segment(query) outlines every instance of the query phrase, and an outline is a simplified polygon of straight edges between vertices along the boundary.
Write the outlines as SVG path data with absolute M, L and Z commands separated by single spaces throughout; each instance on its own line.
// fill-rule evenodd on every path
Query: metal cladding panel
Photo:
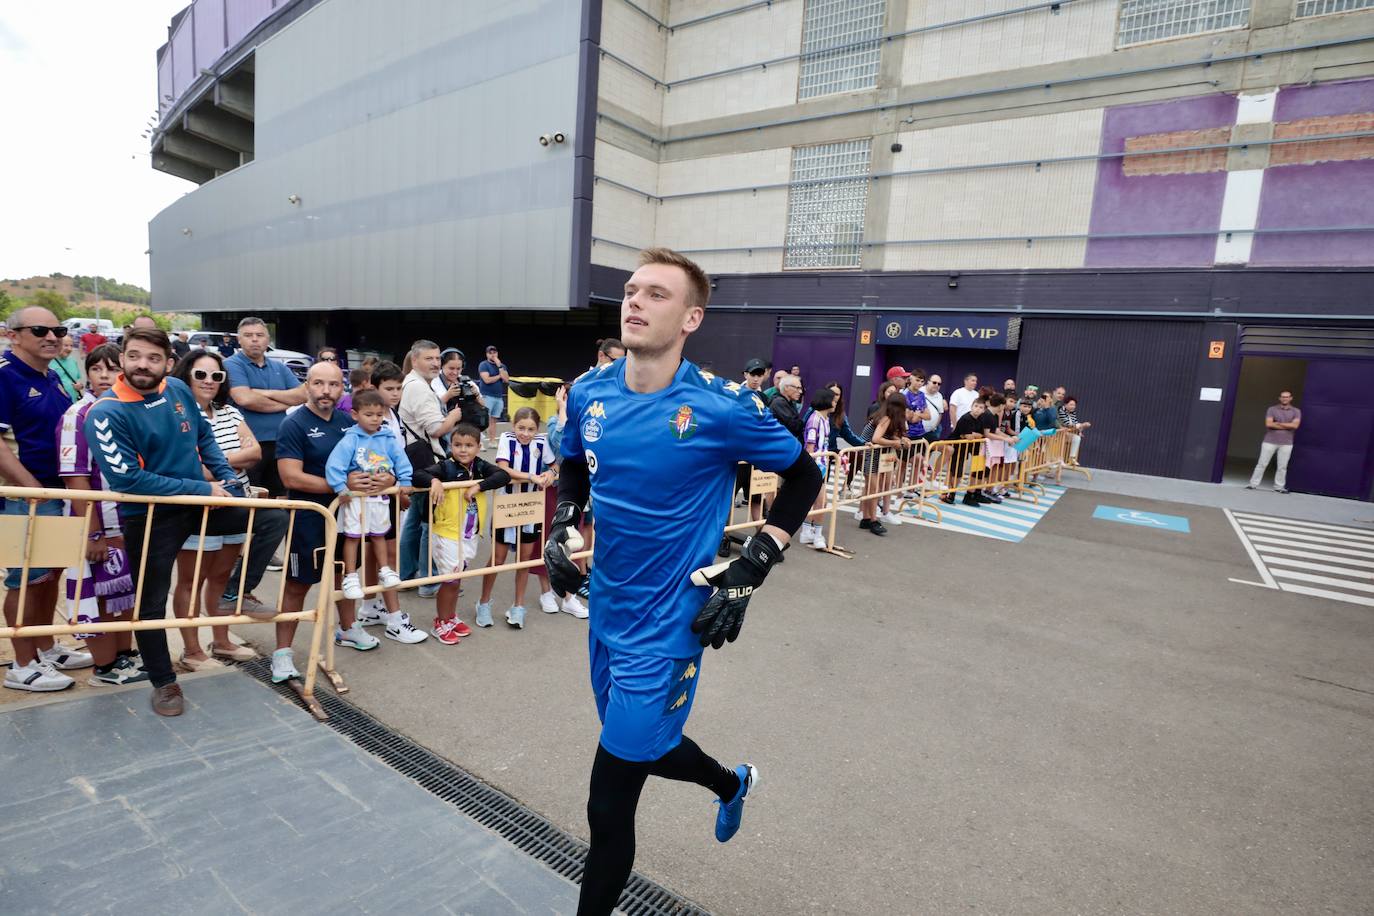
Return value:
M 178 99 L 197 77 L 195 58 L 193 29 L 194 7 L 189 15 L 184 16 L 173 29 L 170 40 L 172 58 L 173 96 Z
M 150 225 L 153 296 L 157 308 L 196 311 L 386 309 L 567 309 L 569 305 L 574 228 L 574 170 L 582 4 L 550 0 L 513 0 L 499 4 L 458 4 L 443 0 L 414 0 L 400 7 L 363 0 L 330 0 L 315 7 L 258 47 L 256 54 L 256 159 L 187 195 L 158 215 Z M 538 137 L 561 131 L 567 141 L 543 146 Z
M 1199 395 L 1196 385 L 1197 363 L 1205 346 L 1203 322 L 1056 319 L 1035 318 L 1024 321 L 1017 374 L 1018 385 L 1063 386 L 1078 399 L 1079 419 L 1093 424 L 1082 447 L 1085 465 L 1118 471 L 1174 477 L 1181 476 L 1189 416 Z
M 744 365 L 752 358 L 771 359 L 775 328 L 774 315 L 731 312 L 713 313 L 709 307 L 701 328 L 687 339 L 683 355 L 697 364 L 709 364 L 714 372 L 729 379 L 738 380 L 742 378 Z
M 197 61 L 200 68 L 211 68 L 226 49 L 225 20 L 225 0 L 196 0 L 193 13 L 194 41 Z

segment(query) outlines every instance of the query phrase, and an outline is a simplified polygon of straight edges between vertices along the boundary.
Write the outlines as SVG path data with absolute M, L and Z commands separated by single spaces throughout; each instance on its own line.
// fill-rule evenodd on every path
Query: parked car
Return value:
M 266 354 L 268 358 L 283 363 L 303 382 L 313 360 L 308 354 L 279 348 L 271 347 Z M 224 337 L 228 337 L 236 350 L 238 349 L 236 332 L 206 331 L 205 330 L 188 332 L 188 342 L 192 349 L 217 349 Z

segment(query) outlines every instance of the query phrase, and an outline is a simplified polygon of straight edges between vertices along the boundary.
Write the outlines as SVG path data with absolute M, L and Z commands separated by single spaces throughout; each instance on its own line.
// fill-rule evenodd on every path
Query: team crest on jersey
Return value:
M 589 417 L 583 424 L 582 429 L 582 436 L 585 442 L 596 442 L 601 438 L 603 430 L 601 424 L 595 419 Z
M 586 412 L 589 417 L 601 419 L 605 419 L 607 415 L 602 401 L 594 401 L 588 408 Z
M 698 424 L 691 407 L 685 404 L 680 406 L 670 421 L 675 435 L 680 441 L 691 438 L 697 430 Z
M 179 401 L 174 403 L 174 411 L 177 415 L 181 416 L 185 416 L 185 408 L 183 404 Z

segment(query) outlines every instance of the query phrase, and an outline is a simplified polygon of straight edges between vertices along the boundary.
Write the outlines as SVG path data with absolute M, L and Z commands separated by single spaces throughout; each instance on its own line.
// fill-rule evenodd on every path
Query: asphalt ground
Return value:
M 748 760 L 761 768 L 760 789 L 747 804 L 742 832 L 724 847 L 711 836 L 715 808 L 696 786 L 651 779 L 640 806 L 636 869 L 719 914 L 1370 912 L 1374 898 L 1374 610 L 1229 582 L 1255 578 L 1253 567 L 1220 509 L 1070 490 L 1020 544 L 904 525 L 879 540 L 842 518 L 840 542 L 858 550 L 854 561 L 794 549 L 754 599 L 740 642 L 708 654 L 687 734 L 726 763 Z M 509 630 L 500 619 L 512 582 L 505 575 L 496 592 L 497 625 L 455 646 L 384 644 L 370 654 L 339 650 L 352 702 L 585 839 L 584 795 L 599 726 L 587 682 L 586 622 L 531 610 L 526 630 Z M 1192 533 L 1165 532 L 1091 518 L 1098 503 L 1189 517 Z M 402 600 L 418 624 L 429 624 L 433 606 L 409 592 Z M 244 627 L 240 633 L 267 649 L 267 628 Z M 460 606 L 470 624 L 475 582 Z

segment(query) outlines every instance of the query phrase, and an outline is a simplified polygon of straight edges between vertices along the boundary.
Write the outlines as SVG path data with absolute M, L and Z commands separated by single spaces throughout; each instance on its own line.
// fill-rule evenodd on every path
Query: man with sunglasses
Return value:
M 11 348 L 0 360 L 0 483 L 12 486 L 60 489 L 63 485 L 58 470 L 57 428 L 71 401 L 50 365 L 60 352 L 62 339 L 69 332 L 49 310 L 37 306 L 20 309 L 10 319 Z M 54 644 L 52 637 L 12 639 L 16 659 L 5 673 L 4 687 L 32 691 L 58 691 L 75 683 L 57 669 L 87 668 L 94 663 L 89 653 L 73 651 Z M 59 570 L 30 567 L 23 609 L 19 605 L 19 592 L 24 574 L 22 563 L 9 569 L 5 581 L 4 613 L 9 624 L 50 625 L 58 596 Z M 35 513 L 46 517 L 63 515 L 62 500 L 39 501 Z M 26 516 L 30 510 L 27 500 L 4 500 L 4 515 Z

